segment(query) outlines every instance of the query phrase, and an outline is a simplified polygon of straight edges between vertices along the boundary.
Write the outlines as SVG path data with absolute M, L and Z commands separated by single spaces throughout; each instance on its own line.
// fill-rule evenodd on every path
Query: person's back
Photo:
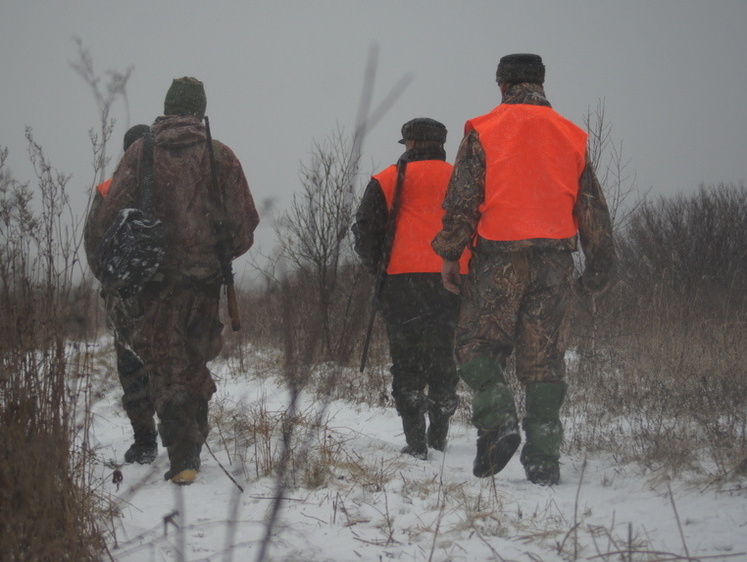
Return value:
M 386 326 L 392 365 L 392 396 L 398 413 L 401 417 L 407 445 L 402 452 L 425 460 L 429 447 L 445 450 L 449 420 L 457 405 L 455 388 L 458 380 L 453 355 L 453 337 L 460 300 L 445 290 L 440 281 L 440 259 L 430 247 L 430 241 L 439 229 L 443 211 L 441 204 L 453 167 L 445 161 L 446 127 L 442 124 L 429 118 L 416 118 L 404 124 L 401 132 L 407 150 L 397 163 L 372 176 L 357 212 L 354 226 L 355 248 L 363 263 L 373 271 L 385 266 L 386 275 L 380 297 L 380 305 Z M 386 265 L 382 263 L 387 228 L 394 221 L 394 237 Z M 430 422 L 426 431 L 425 413 Z M 465 271 L 468 255 L 463 260 Z
M 223 198 L 223 209 L 218 210 L 212 192 L 211 166 L 205 126 L 196 115 L 167 114 L 155 120 L 152 128 L 155 138 L 153 153 L 154 183 L 153 197 L 155 216 L 167 226 L 167 249 L 160 273 L 171 272 L 199 280 L 204 280 L 219 275 L 220 263 L 215 249 L 218 243 L 215 222 L 218 212 L 225 212 L 225 220 L 232 225 L 231 250 L 234 257 L 244 254 L 253 244 L 253 231 L 258 221 L 256 210 L 240 163 L 231 149 L 218 141 L 213 141 L 219 184 Z M 136 205 L 140 195 L 138 179 L 142 171 L 143 142 L 139 140 L 125 156 L 110 188 L 110 213 L 115 209 Z M 180 111 L 180 109 L 167 107 L 164 111 Z
M 253 232 L 259 221 L 242 167 L 232 150 L 214 141 L 220 203 L 213 194 L 212 173 L 205 125 L 201 122 L 204 116 L 206 100 L 202 82 L 187 76 L 173 81 L 164 101 L 164 116 L 158 118 L 152 126 L 155 137 L 153 152 L 153 202 L 155 217 L 163 222 L 166 232 L 166 249 L 164 261 L 137 299 L 142 312 L 134 331 L 132 346 L 145 363 L 149 374 L 151 396 L 160 420 L 159 433 L 168 451 L 171 467 L 164 477 L 177 483 L 192 483 L 200 466 L 200 451 L 208 432 L 208 403 L 216 387 L 206 363 L 219 354 L 222 344 L 218 307 L 222 280 L 216 227 L 219 219 L 227 226 L 226 242 L 233 259 L 246 252 L 253 243 Z M 101 219 L 106 225 L 122 208 L 139 206 L 145 144 L 140 140 L 126 153 L 115 174 L 101 213 Z
M 580 285 L 589 291 L 602 292 L 612 280 L 615 262 L 610 219 L 605 200 L 586 153 L 586 133 L 553 110 L 543 88 L 545 69 L 540 56 L 532 54 L 515 54 L 502 57 L 495 76 L 501 92 L 501 104 L 492 111 L 467 122 L 446 198 L 443 227 L 431 245 L 443 260 L 442 275 L 445 288 L 464 296 L 457 334 L 457 352 L 460 376 L 473 391 L 473 423 L 478 429 L 477 451 L 472 474 L 488 478 L 503 469 L 521 444 L 518 416 L 511 387 L 503 376 L 510 355 L 515 355 L 516 376 L 525 388 L 526 414 L 522 424 L 527 438 L 520 457 L 529 481 L 549 486 L 559 481 L 559 450 L 564 435 L 559 413 L 566 391 L 564 358 L 569 327 L 574 266 L 572 255 L 579 235 L 587 263 Z M 464 246 L 474 247 L 469 276 L 462 291 L 456 260 Z

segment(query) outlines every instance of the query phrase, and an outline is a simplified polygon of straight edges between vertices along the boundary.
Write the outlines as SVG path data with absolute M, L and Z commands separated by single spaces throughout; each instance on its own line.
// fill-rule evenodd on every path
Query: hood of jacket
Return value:
M 200 120 L 195 117 L 189 116 L 182 116 L 170 115 L 157 118 L 152 127 L 155 138 L 156 145 L 163 148 L 173 149 L 178 148 L 185 148 L 199 144 L 205 144 L 207 138 L 205 126 Z

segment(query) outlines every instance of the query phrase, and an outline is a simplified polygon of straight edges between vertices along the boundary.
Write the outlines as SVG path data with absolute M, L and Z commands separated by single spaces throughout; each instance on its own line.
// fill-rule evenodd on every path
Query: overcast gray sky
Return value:
M 747 178 L 747 110 L 744 105 L 747 91 L 747 0 L 515 1 L 301 0 L 265 1 L 73 1 L 0 0 L 0 146 L 10 148 L 9 166 L 18 180 L 31 180 L 23 128 L 30 125 L 56 169 L 74 175 L 68 188 L 80 196 L 81 209 L 93 183 L 89 130 L 97 127 L 97 109 L 89 89 L 69 64 L 77 58 L 76 35 L 91 53 L 97 71 L 134 69 L 128 85 L 129 119 L 123 103 L 116 106 L 113 148 L 118 151 L 124 131 L 133 124 L 151 121 L 162 113 L 163 98 L 173 78 L 191 74 L 205 82 L 213 135 L 233 148 L 241 161 L 256 200 L 276 197 L 281 208 L 299 188 L 298 163 L 308 160 L 313 141 L 326 139 L 340 126 L 352 133 L 369 46 L 378 44 L 379 56 L 374 105 L 405 75 L 413 76 L 408 89 L 364 141 L 363 170 L 389 165 L 401 152 L 399 132 L 402 122 L 424 115 L 444 122 L 448 128 L 447 159 L 453 161 L 465 120 L 490 110 L 500 102 L 494 76 L 498 58 L 512 52 L 540 53 L 547 67 L 545 90 L 555 109 L 581 126 L 586 112 L 605 99 L 606 114 L 641 189 L 665 195 L 695 190 L 700 183 L 739 182 Z M 272 244 L 271 222 L 266 216 L 258 236 L 266 248 Z

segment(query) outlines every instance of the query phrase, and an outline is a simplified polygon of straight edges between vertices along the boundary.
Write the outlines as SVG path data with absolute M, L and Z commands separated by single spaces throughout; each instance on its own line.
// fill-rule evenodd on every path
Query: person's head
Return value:
M 132 127 L 125 133 L 124 138 L 124 151 L 126 152 L 131 145 L 137 140 L 146 134 L 150 129 L 149 125 L 143 124 L 139 124 Z
M 498 65 L 496 73 L 496 81 L 502 91 L 514 84 L 527 83 L 543 85 L 545 77 L 545 67 L 540 56 L 535 54 L 523 53 L 507 55 L 501 58 Z
M 432 146 L 440 149 L 446 143 L 447 129 L 443 124 L 433 119 L 427 118 L 416 118 L 406 122 L 401 128 L 402 138 L 399 143 L 404 144 L 408 150 L 414 147 L 419 147 Z
M 201 120 L 204 117 L 206 108 L 206 97 L 203 83 L 195 78 L 191 77 L 185 77 L 174 79 L 166 95 L 164 103 L 164 115 L 183 115 L 193 116 Z

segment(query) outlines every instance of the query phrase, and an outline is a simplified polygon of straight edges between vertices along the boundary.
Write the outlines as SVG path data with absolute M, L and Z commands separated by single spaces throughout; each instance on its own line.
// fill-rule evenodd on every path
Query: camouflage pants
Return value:
M 427 387 L 430 406 L 445 415 L 453 415 L 457 405 L 456 388 L 458 380 L 454 355 L 454 336 L 459 307 L 459 298 L 443 289 L 439 273 L 413 273 L 388 276 L 382 295 L 382 311 L 386 326 L 392 364 L 392 394 L 399 413 L 415 406 L 410 402 L 418 402 Z
M 222 346 L 221 334 L 223 326 L 219 319 L 218 309 L 221 285 L 217 284 L 205 285 L 194 284 L 186 280 L 150 284 L 138 299 L 142 308 L 142 315 L 138 318 L 133 335 L 133 347 L 144 362 L 150 378 L 150 396 L 160 418 L 168 402 L 188 400 L 195 404 L 208 401 L 216 388 L 206 363 L 218 355 Z
M 524 384 L 539 382 L 562 382 L 565 376 L 564 358 L 569 328 L 573 265 L 572 254 L 567 252 L 528 249 L 509 253 L 490 253 L 475 251 L 470 263 L 470 270 L 462 291 L 462 307 L 456 335 L 457 359 L 461 365 L 481 356 L 496 359 L 504 369 L 509 356 L 515 352 L 517 378 Z

